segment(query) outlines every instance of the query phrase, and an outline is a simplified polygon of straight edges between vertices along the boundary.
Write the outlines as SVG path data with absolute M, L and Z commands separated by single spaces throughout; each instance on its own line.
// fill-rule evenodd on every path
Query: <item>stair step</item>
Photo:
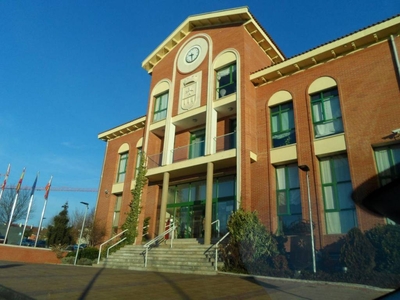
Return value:
M 116 268 L 144 271 L 148 271 L 201 274 L 213 275 L 217 273 L 214 269 L 214 257 L 213 252 L 206 253 L 210 246 L 201 244 L 197 239 L 178 239 L 173 241 L 173 247 L 170 246 L 170 240 L 156 247 L 149 248 L 147 256 L 147 266 L 145 269 L 144 264 L 146 248 L 141 245 L 128 245 L 111 254 L 109 257 L 98 264 L 97 267 Z

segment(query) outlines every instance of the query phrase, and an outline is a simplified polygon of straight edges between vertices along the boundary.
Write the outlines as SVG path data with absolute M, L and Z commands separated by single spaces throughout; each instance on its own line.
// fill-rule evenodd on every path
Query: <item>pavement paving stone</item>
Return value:
M 388 292 L 388 290 L 349 285 L 343 285 L 260 277 L 246 276 L 234 274 L 219 274 L 215 276 L 133 271 L 128 270 L 108 269 L 65 265 L 35 264 L 19 263 L 0 261 L 0 299 L 116 299 L 248 299 L 269 299 L 276 300 L 307 299 L 321 299 L 325 300 L 338 299 L 374 299 Z

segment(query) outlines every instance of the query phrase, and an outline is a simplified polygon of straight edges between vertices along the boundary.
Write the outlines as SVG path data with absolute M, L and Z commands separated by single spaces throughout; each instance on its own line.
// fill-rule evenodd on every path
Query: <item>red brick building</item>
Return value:
M 371 214 L 354 204 L 352 197 L 357 201 L 375 189 L 400 175 L 400 136 L 394 131 L 400 127 L 399 61 L 400 43 L 400 16 L 391 18 L 287 59 L 268 34 L 245 7 L 189 17 L 143 61 L 142 67 L 153 77 L 149 89 L 148 109 L 145 116 L 99 134 L 99 138 L 107 143 L 95 218 L 105 224 L 108 237 L 120 230 L 132 196 L 130 192 L 134 186 L 139 154 L 143 151 L 146 155 L 148 181 L 141 202 L 142 210 L 139 222 L 139 232 L 142 228 L 144 218 L 150 217 L 149 235 L 153 237 L 162 232 L 168 219 L 174 219 L 178 227 L 177 232 L 178 238 L 202 238 L 206 244 L 219 233 L 226 233 L 226 223 L 230 214 L 241 206 L 247 210 L 257 210 L 262 221 L 271 231 L 291 236 L 296 225 L 303 220 L 309 221 L 308 190 L 310 197 L 315 239 L 317 249 L 334 242 L 350 229 L 356 226 L 363 230 L 391 221 Z

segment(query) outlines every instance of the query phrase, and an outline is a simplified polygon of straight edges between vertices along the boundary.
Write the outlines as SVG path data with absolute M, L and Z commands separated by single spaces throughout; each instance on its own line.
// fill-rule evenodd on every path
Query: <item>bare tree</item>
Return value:
M 94 246 L 99 244 L 105 234 L 105 225 L 95 219 L 95 210 L 93 207 L 88 213 L 86 217 L 84 231 L 82 235 L 83 239 L 87 241 L 90 246 Z M 72 213 L 70 223 L 73 228 L 73 234 L 76 240 L 78 240 L 80 235 L 80 230 L 81 230 L 85 212 L 77 209 Z
M 12 209 L 14 201 L 16 194 L 16 189 L 5 189 L 0 202 L 0 222 L 6 224 L 9 222 Z M 20 220 L 24 220 L 27 214 L 30 197 L 30 191 L 26 190 L 20 190 L 17 203 L 14 212 L 12 219 L 12 223 Z M 32 207 L 31 213 L 34 211 Z

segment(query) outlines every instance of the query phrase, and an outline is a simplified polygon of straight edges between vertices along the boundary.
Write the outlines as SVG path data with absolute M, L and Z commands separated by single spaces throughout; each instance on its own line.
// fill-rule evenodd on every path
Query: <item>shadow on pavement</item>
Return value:
M 35 299 L 28 296 L 17 292 L 11 289 L 9 289 L 1 285 L 0 286 L 0 299 L 4 299 L 23 300 L 28 300 Z
M 106 268 L 104 267 L 98 271 L 89 283 L 85 288 L 83 292 L 78 299 L 80 300 L 85 299 L 85 298 L 90 291 L 94 284 L 97 279 L 104 270 Z
M 10 268 L 15 267 L 23 266 L 23 264 L 6 264 L 4 265 L 0 265 L 0 269 Z
M 255 278 L 256 277 L 243 277 L 242 279 L 258 285 L 268 290 L 268 289 L 273 290 L 280 291 L 278 292 L 293 296 L 299 299 L 306 299 L 311 300 L 311 298 L 303 297 L 299 295 L 292 293 L 289 292 L 281 289 L 277 286 L 267 283 L 264 282 Z
M 190 299 L 189 295 L 185 293 L 182 289 L 177 286 L 173 280 L 172 280 L 167 276 L 162 273 L 155 272 L 153 273 L 157 275 L 162 278 L 163 278 L 163 280 L 169 284 L 181 297 L 181 299 Z

